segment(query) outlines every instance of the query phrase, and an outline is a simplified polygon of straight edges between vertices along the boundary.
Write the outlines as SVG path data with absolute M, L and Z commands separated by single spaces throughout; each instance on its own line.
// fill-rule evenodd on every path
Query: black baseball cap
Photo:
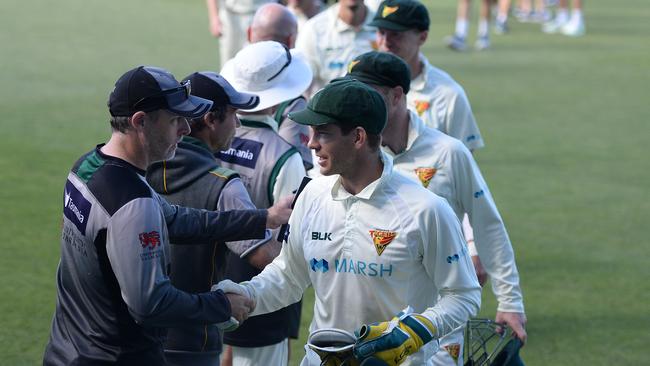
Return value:
M 428 30 L 430 25 L 430 20 L 427 8 L 420 1 L 414 0 L 386 0 L 381 3 L 376 15 L 368 25 L 395 31 L 404 31 L 412 29 L 416 29 L 422 31 Z
M 399 57 L 390 53 L 382 52 L 372 51 L 361 55 L 356 58 L 349 64 L 347 76 L 356 79 L 365 83 L 389 87 L 393 88 L 397 86 L 401 86 L 405 94 L 410 90 L 411 75 L 409 66 Z
M 359 126 L 364 128 L 369 134 L 380 134 L 386 124 L 387 118 L 387 109 L 383 97 L 371 87 L 355 79 L 342 78 L 334 80 L 318 91 L 309 101 L 306 108 L 302 111 L 289 113 L 288 117 L 299 124 L 316 126 L 333 123 L 355 127 Z
M 215 109 L 216 107 L 229 105 L 237 109 L 248 110 L 255 108 L 259 104 L 260 99 L 258 95 L 238 92 L 224 77 L 215 72 L 209 71 L 196 72 L 184 78 L 182 82 L 189 81 L 192 86 L 192 95 L 193 95 L 213 101 L 212 109 Z
M 171 73 L 164 69 L 151 66 L 139 66 L 127 72 L 118 79 L 108 101 L 109 110 L 112 116 L 130 116 L 139 111 L 149 112 L 160 109 L 166 109 L 180 116 L 191 118 L 199 117 L 209 111 L 213 103 L 209 100 L 191 95 L 191 82 L 179 83 Z

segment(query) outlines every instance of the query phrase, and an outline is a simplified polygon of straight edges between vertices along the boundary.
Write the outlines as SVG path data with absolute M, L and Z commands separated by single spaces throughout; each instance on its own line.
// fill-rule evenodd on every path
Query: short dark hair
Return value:
M 121 132 L 122 133 L 126 133 L 130 128 L 130 121 L 131 117 L 129 116 L 111 116 L 110 119 L 110 124 L 113 131 Z
M 214 116 L 220 123 L 224 121 L 226 115 L 227 109 L 227 105 L 220 105 L 207 112 L 213 114 Z M 192 131 L 200 131 L 206 127 L 203 121 L 203 116 L 192 119 L 188 119 L 189 124 Z
M 368 143 L 369 147 L 373 150 L 378 150 L 381 142 L 381 134 L 371 134 L 366 131 L 368 138 Z M 360 126 L 356 126 L 348 124 L 341 124 L 335 123 L 341 130 L 342 135 L 347 135 L 351 132 L 358 127 L 364 127 Z

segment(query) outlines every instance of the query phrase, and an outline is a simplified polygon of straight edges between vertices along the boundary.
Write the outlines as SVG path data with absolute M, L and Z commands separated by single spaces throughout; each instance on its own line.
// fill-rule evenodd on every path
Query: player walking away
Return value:
M 305 23 L 298 36 L 295 47 L 305 55 L 314 75 L 313 82 L 308 94 L 312 95 L 331 80 L 345 75 L 347 70 L 345 68 L 353 58 L 363 53 L 376 49 L 376 43 L 375 28 L 368 25 L 375 15 L 364 4 L 363 0 L 341 0 Z
M 569 16 L 568 5 L 568 0 L 559 0 L 558 8 L 554 19 L 549 22 L 544 24 L 542 28 L 543 32 L 548 33 L 560 33 L 564 35 L 576 37 L 582 36 L 586 33 L 585 22 L 584 23 L 582 0 L 573 0 L 572 3 L 573 7 L 571 12 L 571 16 Z
M 250 296 L 257 304 L 251 316 L 273 311 L 299 299 L 308 286 L 313 286 L 316 295 L 310 331 L 326 328 L 336 328 L 351 332 L 366 324 L 382 322 L 367 335 L 360 338 L 360 343 L 372 340 L 388 327 L 387 319 L 391 319 L 409 304 L 415 312 L 393 321 L 395 327 L 387 337 L 396 337 L 390 346 L 380 345 L 372 352 L 359 355 L 363 359 L 373 355 L 393 364 L 421 365 L 432 356 L 438 346 L 435 341 L 467 321 L 468 317 L 475 315 L 480 305 L 480 289 L 463 241 L 460 225 L 447 201 L 394 171 L 391 159 L 380 151 L 381 132 L 386 122 L 386 106 L 382 96 L 373 89 L 356 80 L 337 80 L 327 85 L 310 100 L 306 110 L 289 115 L 297 122 L 309 125 L 312 131 L 309 147 L 315 150 L 322 176 L 309 183 L 298 199 L 291 218 L 289 237 L 280 254 L 261 274 L 239 285 L 228 281 L 222 282 L 218 287 Z M 321 365 L 315 352 L 309 349 L 302 365 Z M 417 318 L 417 332 L 405 323 L 412 323 Z M 409 336 L 398 337 L 401 329 Z
M 250 43 L 254 43 L 262 41 L 275 41 L 281 43 L 290 49 L 294 48 L 297 35 L 297 26 L 296 19 L 288 9 L 282 5 L 273 3 L 264 5 L 258 9 L 248 32 L 248 39 Z M 302 95 L 282 102 L 277 108 L 273 116 L 278 125 L 278 134 L 297 149 L 300 153 L 306 170 L 312 169 L 313 166 L 311 152 L 307 145 L 309 137 L 309 131 L 308 127 L 296 123 L 287 118 L 288 112 L 303 110 L 306 106 L 306 99 Z
M 428 12 L 425 6 L 417 0 L 386 0 L 382 4 L 378 13 L 370 24 L 378 27 L 377 38 L 380 51 L 390 52 L 400 57 L 409 65 L 412 78 L 410 88 L 410 92 L 407 97 L 408 107 L 416 111 L 428 126 L 439 130 L 446 134 L 461 140 L 471 151 L 483 147 L 484 143 L 477 125 L 465 92 L 461 86 L 445 72 L 431 65 L 424 55 L 420 53 L 420 48 L 427 39 L 430 22 Z
M 149 66 L 141 66 L 124 73 L 116 83 L 108 102 L 112 132 L 110 140 L 81 157 L 72 168 L 65 185 L 60 263 L 57 270 L 57 302 L 49 342 L 45 351 L 43 365 L 100 364 L 143 365 L 165 365 L 162 342 L 166 327 L 212 323 L 228 323 L 232 316 L 240 321 L 244 320 L 252 303 L 244 297 L 225 295 L 221 292 L 186 293 L 172 286 L 168 277 L 170 258 L 169 241 L 184 244 L 239 240 L 265 237 L 265 226 L 276 227 L 289 217 L 288 200 L 266 212 L 259 210 L 220 212 L 193 209 L 171 205 L 152 190 L 144 179 L 145 168 L 152 162 L 173 158 L 178 140 L 190 131 L 186 118 L 200 117 L 210 109 L 212 102 L 190 95 L 190 83 L 181 84 L 166 70 Z
M 266 3 L 273 2 L 272 0 L 206 0 L 208 11 L 210 32 L 215 37 L 219 38 L 219 46 L 220 62 L 222 66 L 229 60 L 234 57 L 236 53 L 246 45 L 246 32 L 257 8 Z
M 300 31 L 306 22 L 320 12 L 321 12 L 324 6 L 323 2 L 320 0 L 287 0 L 287 7 L 292 14 L 296 17 L 297 21 L 298 31 Z
M 372 86 L 384 96 L 388 106 L 388 123 L 382 134 L 382 150 L 393 158 L 394 169 L 436 194 L 445 198 L 460 220 L 466 212 L 474 229 L 476 247 L 480 259 L 492 280 L 493 291 L 498 301 L 496 320 L 508 324 L 522 341 L 526 340 L 524 305 L 513 249 L 503 222 L 485 181 L 469 150 L 458 141 L 436 130 L 427 128 L 415 112 L 408 110 L 406 100 L 410 85 L 410 72 L 407 65 L 400 58 L 388 53 L 370 52 L 354 60 L 348 76 L 364 82 Z M 462 365 L 463 328 L 461 328 L 440 340 L 441 348 L 435 359 L 435 365 Z
M 218 154 L 217 158 L 222 166 L 238 172 L 254 204 L 258 207 L 269 207 L 281 197 L 290 194 L 297 189 L 306 173 L 299 152 L 278 134 L 278 126 L 273 117 L 278 105 L 301 95 L 311 83 L 312 74 L 306 61 L 294 50 L 273 41 L 255 42 L 246 47 L 224 66 L 222 74 L 239 91 L 260 95 L 260 105 L 238 115 L 243 126 L 237 130 L 231 149 Z M 290 315 L 299 309 L 284 308 L 275 313 L 254 318 L 235 331 L 226 333 L 224 337 L 224 343 L 232 346 L 232 365 L 283 365 L 287 364 Z M 231 253 L 226 277 L 238 281 L 248 280 L 261 271 Z
M 469 26 L 471 0 L 459 0 L 458 3 L 454 34 L 445 38 L 445 43 L 450 49 L 458 51 L 465 51 L 467 47 L 466 42 Z M 493 0 L 481 0 L 480 2 L 478 27 L 477 32 L 477 38 L 474 45 L 476 50 L 484 50 L 490 47 L 489 25 Z M 495 30 L 499 33 L 507 33 L 506 19 L 502 19 L 502 17 L 497 16 L 497 20 L 495 26 Z
M 237 92 L 222 76 L 212 72 L 196 72 L 182 80 L 192 84 L 192 94 L 212 101 L 212 108 L 206 114 L 190 120 L 191 133 L 179 142 L 174 158 L 150 165 L 147 170 L 147 180 L 154 189 L 171 203 L 190 207 L 221 211 L 237 209 L 256 209 L 236 172 L 218 166 L 213 154 L 220 151 L 229 149 L 237 127 L 240 123 L 236 115 L 238 109 L 244 110 L 256 107 L 259 102 L 259 96 Z M 212 285 L 223 279 L 227 249 L 257 268 L 263 268 L 279 253 L 280 244 L 272 238 L 269 230 L 265 239 L 231 242 L 225 243 L 221 242 L 195 243 L 200 245 L 179 245 L 172 242 L 170 246 L 171 260 L 171 284 L 180 289 L 192 293 L 208 292 Z M 168 329 L 165 345 L 165 356 L 169 365 L 218 365 L 222 344 L 222 333 L 215 324 L 184 325 Z

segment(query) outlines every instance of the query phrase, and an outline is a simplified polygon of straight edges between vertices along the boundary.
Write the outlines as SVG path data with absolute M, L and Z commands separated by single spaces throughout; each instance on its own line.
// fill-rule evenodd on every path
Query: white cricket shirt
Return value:
M 408 107 L 417 112 L 427 126 L 438 130 L 461 141 L 471 150 L 478 149 L 485 146 L 464 89 L 446 72 L 431 65 L 424 55 L 420 54 L 420 60 L 424 67 L 421 73 L 411 81 L 410 90 L 407 96 Z
M 341 77 L 346 74 L 349 63 L 356 57 L 364 53 L 377 49 L 376 36 L 376 28 L 368 25 L 374 17 L 374 13 L 367 9 L 366 17 L 363 24 L 357 28 L 342 21 L 338 16 L 340 5 L 337 3 L 307 21 L 300 30 L 296 42 L 296 48 L 304 54 L 312 69 L 314 74 L 312 86 L 309 91 L 312 95 L 334 78 Z
M 309 183 L 299 198 L 290 219 L 290 235 L 279 256 L 251 281 L 242 283 L 255 298 L 257 305 L 252 315 L 271 312 L 299 300 L 308 286 L 312 284 L 316 295 L 311 331 L 326 327 L 340 328 L 352 332 L 364 324 L 389 320 L 408 305 L 431 320 L 436 327 L 438 338 L 450 332 L 476 313 L 480 305 L 480 289 L 463 239 L 459 221 L 445 200 L 398 173 L 393 172 L 390 157 L 383 155 L 384 167 L 382 176 L 356 195 L 349 194 L 343 187 L 338 175 L 320 177 Z M 407 359 L 406 365 L 422 365 L 424 359 L 430 359 L 437 348 L 435 340 Z
M 433 129 L 427 128 L 419 117 L 411 110 L 407 146 L 405 151 L 395 155 L 387 146 L 382 147 L 383 151 L 394 158 L 394 169 L 413 180 L 422 184 L 425 188 L 446 199 L 460 220 L 466 212 L 474 231 L 474 240 L 482 263 L 491 278 L 493 291 L 499 303 L 497 310 L 507 312 L 524 312 L 523 299 L 513 250 L 507 231 L 486 183 L 470 151 L 457 140 Z

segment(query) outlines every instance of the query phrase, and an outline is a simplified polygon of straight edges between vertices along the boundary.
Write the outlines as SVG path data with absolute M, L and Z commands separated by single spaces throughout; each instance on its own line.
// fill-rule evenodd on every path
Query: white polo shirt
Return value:
M 390 158 L 382 153 L 384 164 L 382 176 L 356 195 L 352 195 L 344 189 L 338 175 L 321 177 L 310 182 L 300 196 L 290 219 L 290 235 L 279 256 L 251 281 L 243 283 L 256 300 L 256 307 L 251 316 L 273 311 L 299 300 L 308 286 L 313 285 L 316 296 L 310 331 L 331 326 L 352 332 L 364 324 L 389 320 L 408 305 L 431 320 L 437 328 L 437 338 L 449 333 L 476 313 L 480 305 L 480 290 L 470 258 L 466 251 L 459 222 L 447 202 L 409 179 L 393 171 Z M 424 359 L 431 359 L 437 348 L 437 342 L 431 342 L 408 359 L 405 365 L 422 365 Z
M 367 14 L 363 24 L 359 27 L 354 27 L 342 21 L 338 16 L 340 5 L 337 3 L 307 21 L 301 29 L 296 40 L 296 46 L 306 57 L 314 73 L 314 76 L 310 93 L 312 95 L 334 78 L 342 77 L 346 74 L 349 63 L 356 57 L 364 53 L 377 49 L 376 36 L 376 28 L 368 25 L 374 17 L 374 13 L 367 9 Z
M 464 89 L 446 72 L 431 65 L 424 55 L 420 54 L 420 60 L 424 67 L 421 73 L 411 81 L 410 90 L 407 96 L 408 107 L 417 112 L 427 126 L 438 130 L 461 141 L 471 150 L 479 149 L 485 145 L 481 135 Z
M 466 212 L 474 231 L 476 247 L 483 266 L 491 278 L 493 291 L 499 303 L 497 310 L 507 312 L 524 312 L 523 300 L 512 246 L 504 224 L 484 179 L 470 151 L 457 140 L 433 129 L 427 128 L 419 117 L 411 110 L 407 146 L 405 151 L 395 155 L 387 146 L 382 147 L 383 151 L 394 158 L 394 169 L 446 199 L 460 220 Z

